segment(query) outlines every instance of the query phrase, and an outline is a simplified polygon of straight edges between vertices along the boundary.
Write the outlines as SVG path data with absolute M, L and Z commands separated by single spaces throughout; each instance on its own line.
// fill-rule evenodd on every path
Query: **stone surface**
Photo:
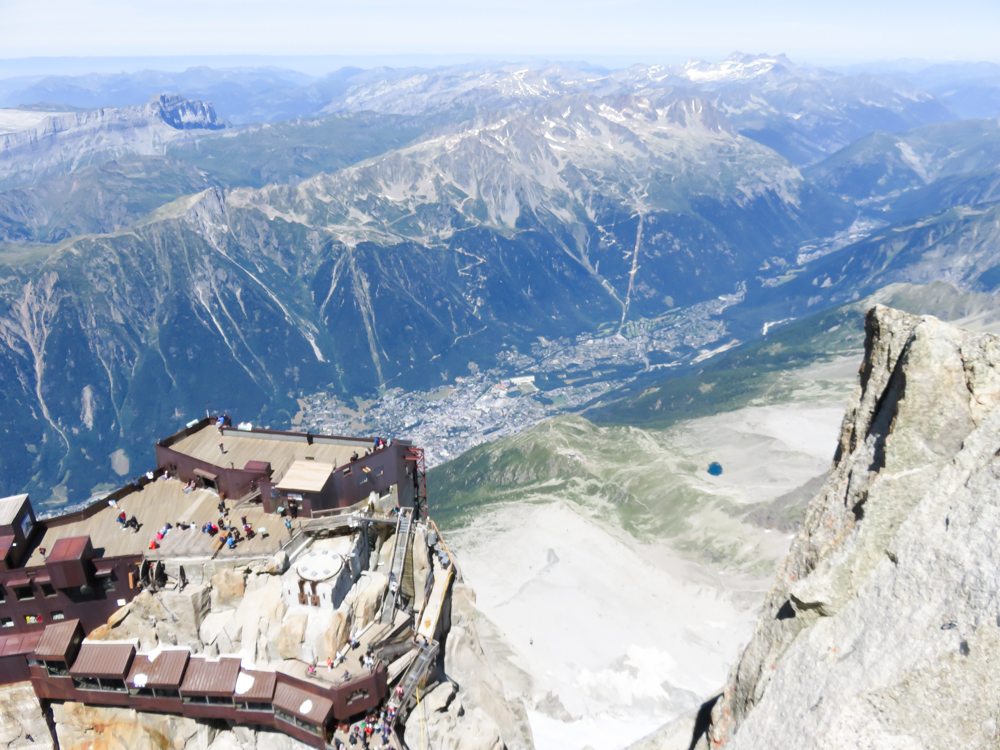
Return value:
M 51 750 L 55 745 L 39 701 L 35 694 L 30 682 L 23 682 L 0 687 L 0 748 L 34 748 L 38 750 Z
M 419 611 L 423 604 L 427 581 L 431 569 L 428 556 L 428 550 L 426 542 L 426 532 L 424 528 L 418 526 L 414 532 L 414 537 L 411 547 L 411 551 L 413 567 L 414 593 L 414 610 Z
M 348 608 L 342 608 L 333 612 L 328 626 L 316 643 L 316 653 L 319 661 L 324 663 L 327 658 L 333 658 L 336 654 L 345 644 L 350 632 L 352 617 L 352 610 Z
M 308 614 L 288 614 L 281 626 L 278 647 L 278 652 L 283 659 L 299 659 L 302 654 L 302 645 L 308 620 Z
M 127 605 L 116 612 L 105 625 L 99 626 L 88 636 L 95 640 L 106 640 L 139 639 L 140 650 L 150 650 L 160 643 L 189 646 L 197 650 L 201 647 L 199 632 L 202 623 L 209 614 L 211 607 L 210 589 L 206 586 L 192 585 L 181 591 L 142 592 Z
M 391 566 L 392 556 L 395 544 L 396 534 L 392 532 L 383 542 L 379 550 L 378 559 L 378 563 L 375 569 L 379 572 L 388 575 Z
M 534 746 L 524 706 L 518 699 L 506 700 L 503 686 L 484 654 L 474 620 L 477 615 L 474 592 L 467 585 L 457 582 L 452 587 L 449 630 L 445 639 L 445 666 L 447 677 L 459 685 L 459 696 L 466 707 L 474 707 L 476 711 L 489 719 L 497 727 L 503 743 L 510 750 L 525 750 Z M 407 732 L 413 721 L 412 717 L 407 723 Z
M 268 574 L 276 575 L 280 575 L 288 570 L 290 563 L 289 557 L 285 551 L 279 549 L 268 561 L 265 570 Z
M 359 630 L 372 621 L 380 606 L 385 593 L 388 582 L 388 575 L 375 572 L 364 572 L 358 582 L 342 603 L 352 608 L 353 627 Z
M 412 748 L 425 747 L 441 750 L 503 750 L 504 744 L 497 726 L 491 717 L 478 707 L 467 711 L 451 684 L 446 682 L 438 685 L 421 698 L 406 724 L 404 738 L 407 746 Z
M 245 570 L 225 569 L 212 576 L 211 581 L 211 611 L 217 611 L 238 606 L 244 595 L 246 579 Z
M 207 750 L 220 731 L 215 726 L 183 717 L 141 713 L 123 708 L 95 707 L 72 702 L 52 704 L 52 711 L 60 750 L 164 750 Z
M 1000 746 L 1000 678 L 995 655 L 1000 649 L 1000 601 L 997 584 L 1000 554 L 995 538 L 1000 521 L 1000 342 L 993 335 L 969 333 L 927 316 L 917 317 L 879 306 L 867 315 L 866 358 L 845 417 L 831 475 L 812 503 L 767 599 L 755 632 L 714 709 L 708 739 L 714 748 L 995 748 Z

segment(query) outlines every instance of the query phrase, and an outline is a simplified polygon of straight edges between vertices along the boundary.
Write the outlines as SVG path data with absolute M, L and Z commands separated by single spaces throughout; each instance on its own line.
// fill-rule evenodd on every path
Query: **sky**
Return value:
M 720 59 L 735 50 L 756 53 L 784 53 L 803 63 L 823 64 L 911 58 L 1000 61 L 1000 0 L 836 0 L 829 2 L 774 0 L 483 0 L 351 0 L 0 0 L 0 58 L 91 56 L 310 55 L 367 56 L 392 55 L 468 55 L 646 62 L 675 62 L 691 58 Z

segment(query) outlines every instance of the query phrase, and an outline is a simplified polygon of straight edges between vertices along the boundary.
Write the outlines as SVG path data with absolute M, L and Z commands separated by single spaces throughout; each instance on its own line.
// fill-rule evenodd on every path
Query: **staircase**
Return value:
M 395 706 L 397 710 L 397 722 L 401 723 L 405 721 L 406 708 L 416 689 L 434 663 L 440 647 L 439 642 L 431 641 L 424 646 L 405 674 L 401 682 L 402 695 L 394 694 L 390 704 Z
M 393 622 L 397 605 L 397 601 L 402 583 L 402 576 L 405 568 L 411 533 L 412 519 L 412 509 L 404 508 L 400 512 L 397 524 L 392 560 L 390 570 L 390 582 L 382 608 L 380 623 L 387 624 Z

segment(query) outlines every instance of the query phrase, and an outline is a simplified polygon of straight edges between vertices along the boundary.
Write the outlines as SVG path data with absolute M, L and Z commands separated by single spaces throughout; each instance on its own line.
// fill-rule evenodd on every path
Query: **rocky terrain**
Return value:
M 996 582 L 997 456 L 1000 446 L 1000 341 L 994 335 L 974 333 L 939 321 L 877 306 L 867 316 L 866 356 L 842 425 L 831 475 L 806 510 L 805 518 L 766 598 L 760 619 L 720 698 L 711 705 L 710 723 L 698 746 L 718 748 L 951 747 L 992 748 L 999 742 L 997 703 L 1000 687 L 992 662 L 1000 632 Z M 687 747 L 691 742 L 690 723 L 671 726 L 645 741 L 642 747 Z
M 217 118 L 211 105 L 196 101 L 190 101 L 179 95 L 157 95 L 143 106 L 52 113 L 23 128 L 0 134 L 0 185 L 11 186 L 33 182 L 43 176 L 68 172 L 85 165 L 114 159 L 127 154 L 163 154 L 169 144 L 180 139 L 190 138 L 197 133 L 222 129 L 226 124 Z

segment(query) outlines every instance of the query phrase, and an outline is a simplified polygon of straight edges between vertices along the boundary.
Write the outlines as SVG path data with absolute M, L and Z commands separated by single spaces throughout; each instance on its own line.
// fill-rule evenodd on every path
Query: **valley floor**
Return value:
M 646 451 L 635 471 L 672 471 L 663 486 L 684 487 L 704 500 L 685 517 L 683 540 L 706 539 L 708 548 L 731 551 L 713 560 L 674 549 L 677 538 L 636 537 L 608 519 L 609 515 L 561 487 L 548 494 L 543 486 L 526 498 L 487 507 L 462 529 L 449 532 L 449 539 L 485 618 L 479 628 L 484 646 L 509 696 L 524 699 L 538 750 L 612 750 L 625 747 L 671 719 L 694 708 L 723 686 L 730 668 L 750 634 L 778 560 L 786 554 L 792 536 L 787 529 L 767 528 L 738 519 L 743 508 L 765 505 L 824 474 L 829 467 L 843 412 L 843 402 L 804 401 L 756 407 L 683 423 L 660 434 L 630 429 L 631 438 Z M 574 445 L 571 453 L 592 471 L 600 471 L 601 445 L 597 439 L 589 446 Z M 842 363 L 830 373 L 838 384 L 857 368 L 855 363 Z M 712 459 L 726 467 L 722 477 L 710 477 L 705 469 Z M 670 498 L 640 498 L 656 512 L 655 502 L 670 503 Z

